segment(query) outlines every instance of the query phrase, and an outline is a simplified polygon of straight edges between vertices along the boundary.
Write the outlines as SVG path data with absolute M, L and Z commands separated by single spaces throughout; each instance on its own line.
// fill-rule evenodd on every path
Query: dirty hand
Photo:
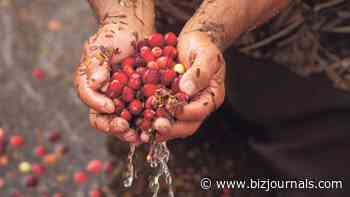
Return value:
M 176 138 L 182 138 L 187 137 L 195 133 L 209 114 L 214 111 L 223 103 L 225 96 L 225 62 L 222 53 L 206 34 L 199 32 L 194 32 L 190 33 L 183 33 L 179 38 L 178 48 L 179 54 L 179 60 L 187 67 L 187 71 L 183 76 L 180 82 L 180 89 L 192 97 L 191 102 L 185 106 L 182 110 L 178 112 L 176 116 L 177 120 L 173 125 L 163 126 L 165 125 L 158 126 L 163 128 L 166 127 L 167 131 L 160 132 L 157 139 L 159 141 L 164 141 Z
M 102 93 L 101 90 L 106 85 L 110 78 L 110 74 L 111 68 L 109 63 L 116 64 L 134 52 L 134 48 L 132 44 L 137 41 L 138 37 L 136 32 L 141 32 L 136 29 L 132 30 L 131 28 L 126 29 L 114 24 L 108 24 L 101 27 L 96 34 L 91 37 L 85 44 L 84 46 L 80 64 L 77 66 L 75 76 L 75 86 L 81 100 L 90 107 L 90 121 L 93 127 L 108 134 L 112 134 L 120 138 L 120 139 L 132 142 L 137 142 L 138 140 L 137 136 L 133 130 L 129 129 L 128 122 L 123 119 L 110 114 L 115 111 L 115 107 L 113 101 Z

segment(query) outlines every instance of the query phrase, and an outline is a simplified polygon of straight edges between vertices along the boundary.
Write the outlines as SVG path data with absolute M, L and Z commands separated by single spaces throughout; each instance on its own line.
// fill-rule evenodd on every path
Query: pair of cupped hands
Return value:
M 160 142 L 178 138 L 185 138 L 195 133 L 209 114 L 214 111 L 223 103 L 225 95 L 225 62 L 221 51 L 211 40 L 206 33 L 193 31 L 194 32 L 182 32 L 178 39 L 178 54 L 179 60 L 187 69 L 180 82 L 180 90 L 190 95 L 191 99 L 190 103 L 184 106 L 183 109 L 176 113 L 176 121 L 170 125 L 159 121 L 155 128 L 160 128 L 155 140 Z M 120 140 L 135 144 L 147 143 L 150 137 L 145 134 L 138 135 L 133 129 L 129 128 L 127 122 L 123 119 L 114 114 L 114 104 L 112 100 L 106 96 L 102 94 L 99 90 L 104 87 L 110 78 L 110 66 L 105 62 L 101 62 L 101 59 L 96 58 L 96 54 L 100 52 L 101 48 L 109 48 L 118 49 L 118 54 L 111 57 L 110 61 L 114 64 L 118 63 L 128 56 L 132 55 L 135 50 L 131 43 L 135 41 L 135 32 L 146 37 L 144 28 L 119 28 L 119 26 L 111 23 L 101 26 L 95 35 L 89 38 L 84 45 L 81 59 L 79 64 L 76 69 L 75 78 L 75 84 L 76 90 L 81 100 L 90 108 L 89 117 L 92 126 L 98 130 L 111 135 L 117 136 Z

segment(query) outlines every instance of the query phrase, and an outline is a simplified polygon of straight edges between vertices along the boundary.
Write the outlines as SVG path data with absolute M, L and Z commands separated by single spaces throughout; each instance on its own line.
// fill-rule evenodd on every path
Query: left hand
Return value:
M 179 138 L 184 138 L 193 135 L 198 129 L 202 123 L 210 113 L 216 110 L 224 102 L 225 96 L 225 62 L 222 53 L 219 49 L 210 39 L 205 33 L 197 32 L 191 32 L 189 33 L 184 33 L 179 37 L 178 46 L 179 60 L 186 66 L 187 70 L 180 82 L 180 89 L 184 92 L 191 96 L 191 102 L 183 107 L 185 108 L 176 114 L 177 121 L 173 125 L 169 126 L 167 130 L 159 133 L 157 137 L 157 141 L 164 141 Z

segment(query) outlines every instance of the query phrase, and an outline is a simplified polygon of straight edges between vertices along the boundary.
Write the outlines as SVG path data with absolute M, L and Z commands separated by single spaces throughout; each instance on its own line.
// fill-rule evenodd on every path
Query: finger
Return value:
M 93 109 L 98 112 L 107 113 L 112 113 L 115 111 L 115 107 L 113 101 L 109 98 L 106 96 L 91 89 L 88 84 L 87 75 L 87 65 L 83 64 L 81 64 L 78 68 L 75 74 L 75 84 L 78 94 L 78 95 L 83 102 Z
M 161 117 L 159 118 L 158 118 L 154 121 L 153 126 L 157 132 L 161 133 L 162 134 L 167 132 L 171 127 L 171 122 L 166 118 Z
M 142 132 L 140 136 L 140 140 L 145 143 L 148 143 L 150 139 L 150 137 L 148 133 L 149 132 L 143 131 Z
M 195 53 L 196 55 L 193 63 L 191 66 L 182 77 L 179 85 L 181 90 L 191 96 L 195 95 L 197 93 L 203 89 L 208 87 L 209 83 L 211 79 L 219 69 L 221 65 L 219 65 L 217 56 L 222 56 L 217 50 L 211 50 L 209 49 L 205 50 L 197 49 Z
M 157 139 L 156 140 L 157 142 L 161 142 L 178 138 L 184 138 L 192 135 L 197 131 L 201 124 L 201 121 L 177 121 L 176 123 L 172 125 L 172 126 L 166 133 L 157 135 Z
M 141 141 L 137 133 L 134 129 L 130 129 L 123 134 L 122 135 L 123 139 L 125 139 L 125 141 L 131 143 L 135 144 L 139 144 Z
M 221 106 L 224 101 L 225 97 L 225 90 L 224 83 L 220 84 L 215 80 L 211 80 L 209 84 L 209 88 L 205 89 L 205 90 L 199 93 L 199 97 L 195 100 L 184 106 L 183 106 L 182 110 L 179 110 L 176 114 L 176 118 L 179 120 L 195 121 L 196 120 L 203 120 L 220 106 Z
M 128 121 L 127 121 L 124 119 L 120 117 L 116 117 L 112 119 L 110 123 L 111 132 L 114 134 L 120 134 L 125 132 L 129 129 L 129 125 Z M 107 116 L 109 115 L 104 115 Z
M 89 114 L 89 118 L 91 126 L 96 129 L 107 134 L 111 134 L 110 130 L 110 123 L 113 118 L 113 116 L 111 115 L 102 115 L 97 112 L 94 110 L 90 110 Z

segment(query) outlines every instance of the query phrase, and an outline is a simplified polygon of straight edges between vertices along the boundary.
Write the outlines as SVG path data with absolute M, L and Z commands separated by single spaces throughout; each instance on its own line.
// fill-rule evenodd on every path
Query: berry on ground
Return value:
M 93 160 L 89 162 L 86 168 L 87 171 L 91 173 L 98 173 L 102 172 L 103 168 L 103 164 L 102 161 L 98 160 Z
M 87 176 L 85 172 L 83 171 L 79 171 L 74 173 L 74 177 L 72 178 L 74 178 L 74 182 L 78 184 L 81 184 L 86 182 L 88 177 Z
M 15 135 L 11 137 L 10 140 L 10 145 L 14 148 L 16 148 L 23 145 L 24 143 L 24 138 L 20 135 Z

